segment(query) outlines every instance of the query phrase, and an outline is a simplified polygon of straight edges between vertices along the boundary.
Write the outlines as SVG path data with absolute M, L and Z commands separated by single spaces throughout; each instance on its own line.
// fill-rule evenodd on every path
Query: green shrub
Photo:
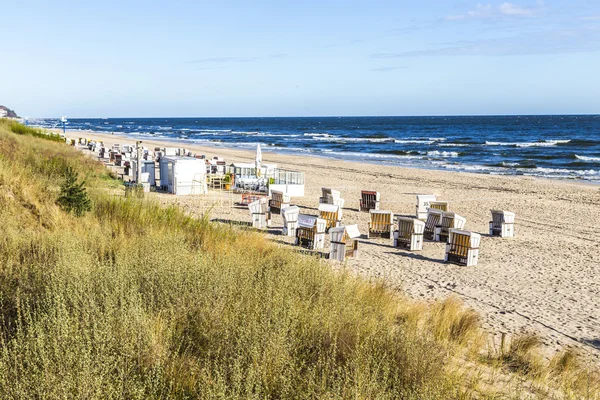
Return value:
M 72 213 L 78 217 L 83 216 L 86 212 L 91 211 L 91 203 L 87 194 L 84 181 L 77 183 L 78 175 L 71 167 L 67 167 L 65 173 L 65 180 L 61 187 L 60 195 L 57 202 L 65 212 Z

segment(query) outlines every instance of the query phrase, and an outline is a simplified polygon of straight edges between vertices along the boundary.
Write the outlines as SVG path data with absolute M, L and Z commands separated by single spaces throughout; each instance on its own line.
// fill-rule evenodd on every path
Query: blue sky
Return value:
M 27 1 L 2 2 L 1 11 L 0 103 L 15 109 L 19 114 L 33 117 L 208 116 L 396 115 L 516 114 L 600 113 L 600 2 L 594 1 L 427 1 L 253 1 L 106 1 L 101 2 Z

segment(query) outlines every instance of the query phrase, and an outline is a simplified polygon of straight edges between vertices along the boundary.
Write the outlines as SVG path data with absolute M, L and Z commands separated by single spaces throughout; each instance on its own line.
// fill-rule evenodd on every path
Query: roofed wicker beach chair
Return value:
M 296 232 L 296 245 L 313 250 L 324 248 L 325 236 L 325 230 L 326 222 L 324 219 L 311 215 L 299 214 L 298 219 L 298 226 Z
M 289 206 L 290 200 L 290 196 L 280 191 L 272 190 L 271 193 L 271 200 L 269 200 L 269 207 L 272 214 L 280 214 L 282 209 Z
M 259 229 L 262 229 L 271 226 L 271 216 L 268 210 L 268 205 L 267 198 L 262 198 L 249 204 L 248 205 L 249 211 L 252 218 L 252 227 Z
M 448 262 L 466 266 L 473 266 L 477 265 L 479 254 L 479 248 L 481 237 L 479 234 L 473 232 L 455 229 L 450 229 L 449 234 L 449 240 L 446 246 L 445 262 Z
M 370 220 L 369 225 L 368 238 L 374 237 L 391 238 L 392 234 L 394 215 L 392 211 L 383 210 L 370 210 Z
M 436 239 L 436 226 L 441 226 L 442 216 L 443 212 L 439 210 L 435 209 L 429 208 L 427 212 L 427 218 L 425 223 L 424 236 L 425 239 L 433 241 Z
M 360 211 L 367 212 L 371 210 L 379 210 L 380 197 L 380 193 L 375 191 L 365 191 L 361 191 L 360 207 Z
M 357 238 L 361 236 L 357 225 L 350 225 L 348 226 L 343 226 L 330 229 L 330 248 L 329 259 L 332 260 L 344 261 L 348 257 L 352 257 L 356 258 L 358 255 L 358 242 Z
M 323 203 L 318 205 L 319 217 L 326 221 L 326 232 L 331 228 L 339 226 L 341 219 L 341 208 L 334 204 L 325 204 Z
M 425 226 L 425 222 L 414 218 L 399 217 L 397 218 L 398 226 L 398 230 L 394 231 L 394 247 L 398 247 L 412 251 L 421 251 L 423 247 L 423 237 Z
M 282 234 L 285 236 L 295 237 L 298 224 L 299 207 L 295 206 L 289 206 L 281 209 L 281 213 L 283 220 L 283 227 Z
M 435 241 L 443 242 L 447 242 L 449 234 L 449 229 L 463 229 L 466 223 L 466 219 L 458 214 L 451 212 L 442 212 L 442 218 L 440 226 L 436 226 Z
M 491 210 L 492 216 L 492 220 L 489 224 L 489 234 L 492 236 L 498 236 L 503 238 L 508 237 L 514 237 L 514 229 L 515 213 L 507 211 L 495 210 Z
M 442 201 L 431 201 L 430 204 L 429 208 L 431 208 L 439 210 L 446 212 L 449 210 L 449 206 L 448 202 Z
M 430 202 L 438 200 L 435 195 L 417 195 L 416 216 L 418 219 L 425 220 L 427 217 L 427 211 L 430 206 Z
M 331 188 L 327 188 L 323 187 L 322 190 L 322 195 L 319 200 L 319 204 L 333 204 L 337 205 L 342 209 L 344 205 L 345 200 L 340 197 L 340 192 Z

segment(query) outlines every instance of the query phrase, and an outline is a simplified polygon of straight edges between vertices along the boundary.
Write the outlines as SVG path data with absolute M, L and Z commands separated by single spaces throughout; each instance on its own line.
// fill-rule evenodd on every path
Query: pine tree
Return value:
M 77 184 L 78 174 L 70 167 L 68 167 L 65 172 L 65 180 L 61 187 L 61 193 L 57 201 L 57 203 L 64 211 L 69 213 L 73 212 L 75 216 L 79 217 L 91 210 L 91 204 L 84 186 L 85 182 L 83 181 Z

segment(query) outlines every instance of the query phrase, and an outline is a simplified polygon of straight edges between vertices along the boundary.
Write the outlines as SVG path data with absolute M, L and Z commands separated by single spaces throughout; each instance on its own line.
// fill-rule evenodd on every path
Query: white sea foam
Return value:
M 331 136 L 325 137 L 318 136 L 311 138 L 314 140 L 330 142 L 339 142 L 354 143 L 358 142 L 375 143 L 393 143 L 395 139 L 389 138 L 357 138 L 339 137 Z
M 304 136 L 324 137 L 331 137 L 333 136 L 327 133 L 313 133 L 307 132 L 303 134 L 305 135 Z
M 580 155 L 575 154 L 575 157 L 579 160 L 589 162 L 600 162 L 600 157 L 578 156 Z
M 428 151 L 427 154 L 428 156 L 445 157 L 458 157 L 460 153 L 456 152 L 448 151 L 443 151 L 441 152 L 436 150 L 434 151 Z
M 438 146 L 443 147 L 466 147 L 471 146 L 470 144 L 466 144 L 448 143 L 438 143 Z
M 435 142 L 434 140 L 428 140 L 416 139 L 410 140 L 394 140 L 394 143 L 403 144 L 431 144 Z
M 570 143 L 570 140 L 546 140 L 539 142 L 500 142 L 486 141 L 484 145 L 493 146 L 511 146 L 523 148 L 530 147 L 548 147 L 555 146 L 558 144 Z

